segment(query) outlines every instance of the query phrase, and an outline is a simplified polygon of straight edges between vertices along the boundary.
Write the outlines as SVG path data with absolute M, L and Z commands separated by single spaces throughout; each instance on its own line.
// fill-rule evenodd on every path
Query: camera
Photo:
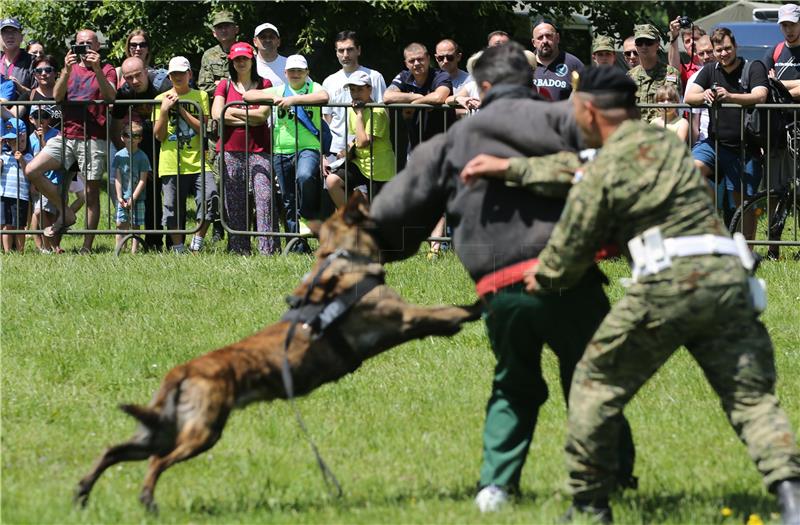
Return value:
M 679 18 L 679 24 L 680 28 L 685 29 L 689 29 L 693 26 L 693 21 L 689 17 L 684 15 Z
M 71 52 L 76 55 L 85 55 L 87 51 L 87 45 L 85 44 L 73 44 L 71 47 Z

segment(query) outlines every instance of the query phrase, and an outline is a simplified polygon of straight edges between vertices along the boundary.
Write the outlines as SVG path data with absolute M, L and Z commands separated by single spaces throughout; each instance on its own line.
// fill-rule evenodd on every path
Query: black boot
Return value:
M 800 479 L 793 479 L 779 482 L 775 485 L 775 493 L 778 499 L 783 525 L 800 525 Z
M 573 502 L 562 519 L 562 523 L 569 523 L 578 518 L 600 524 L 609 524 L 613 523 L 613 515 L 607 499 L 589 501 L 573 499 Z

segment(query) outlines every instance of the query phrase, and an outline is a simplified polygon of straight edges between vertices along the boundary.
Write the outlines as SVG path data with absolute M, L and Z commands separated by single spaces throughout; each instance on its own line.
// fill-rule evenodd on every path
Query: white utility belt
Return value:
M 737 231 L 732 238 L 710 234 L 676 237 L 663 239 L 659 226 L 654 227 L 629 240 L 628 245 L 632 260 L 632 277 L 630 283 L 636 283 L 640 277 L 656 274 L 672 266 L 672 258 L 706 255 L 728 255 L 737 256 L 748 273 L 752 272 L 755 261 L 743 235 Z M 753 305 L 760 313 L 766 306 L 765 281 L 750 276 L 750 289 Z

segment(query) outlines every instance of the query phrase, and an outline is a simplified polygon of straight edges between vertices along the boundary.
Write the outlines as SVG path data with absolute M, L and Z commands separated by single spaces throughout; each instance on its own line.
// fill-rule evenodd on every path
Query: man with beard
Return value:
M 559 49 L 560 35 L 555 25 L 551 22 L 542 19 L 533 26 L 532 43 L 536 51 L 537 65 L 534 72 L 534 85 L 543 97 L 550 100 L 566 100 L 572 91 L 570 80 L 572 71 L 582 71 L 584 67 L 583 63 L 576 57 Z
M 476 502 L 482 512 L 498 511 L 519 488 L 521 474 L 533 436 L 539 409 L 549 395 L 539 362 L 544 342 L 558 355 L 562 389 L 569 386 L 575 364 L 581 357 L 586 343 L 609 307 L 602 286 L 603 276 L 595 266 L 590 266 L 571 288 L 545 297 L 526 295 L 522 286 L 523 272 L 532 265 L 562 212 L 563 198 L 545 197 L 505 186 L 501 181 L 480 180 L 468 187 L 459 180 L 459 173 L 475 154 L 538 156 L 579 149 L 577 130 L 567 103 L 546 103 L 530 89 L 532 73 L 522 47 L 515 43 L 487 48 L 476 62 L 472 73 L 481 90 L 482 108 L 478 113 L 455 124 L 446 134 L 439 134 L 415 149 L 406 168 L 385 185 L 372 204 L 371 216 L 375 222 L 374 233 L 387 262 L 413 256 L 443 212 L 453 229 L 454 249 L 473 280 L 485 306 L 485 321 L 491 346 L 496 358 L 492 392 L 487 404 L 483 440 L 483 458 Z M 619 486 L 631 486 L 634 452 L 627 422 L 620 414 L 618 422 L 624 430 L 616 436 L 622 461 L 617 476 Z

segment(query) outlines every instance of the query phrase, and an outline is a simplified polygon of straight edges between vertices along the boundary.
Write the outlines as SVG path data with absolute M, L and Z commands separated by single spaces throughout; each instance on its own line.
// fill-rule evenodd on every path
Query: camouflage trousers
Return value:
M 612 488 L 619 460 L 616 445 L 620 431 L 619 416 L 625 405 L 648 379 L 662 366 L 678 347 L 684 345 L 700 366 L 710 384 L 719 396 L 729 421 L 747 448 L 767 487 L 787 478 L 800 477 L 800 455 L 790 423 L 774 395 L 775 373 L 773 349 L 768 333 L 751 306 L 746 282 L 743 278 L 734 284 L 710 286 L 694 286 L 689 290 L 663 284 L 649 285 L 635 284 L 624 298 L 615 304 L 598 329 L 575 371 L 569 399 L 568 438 L 566 447 L 570 490 L 575 499 L 594 500 L 606 497 Z

